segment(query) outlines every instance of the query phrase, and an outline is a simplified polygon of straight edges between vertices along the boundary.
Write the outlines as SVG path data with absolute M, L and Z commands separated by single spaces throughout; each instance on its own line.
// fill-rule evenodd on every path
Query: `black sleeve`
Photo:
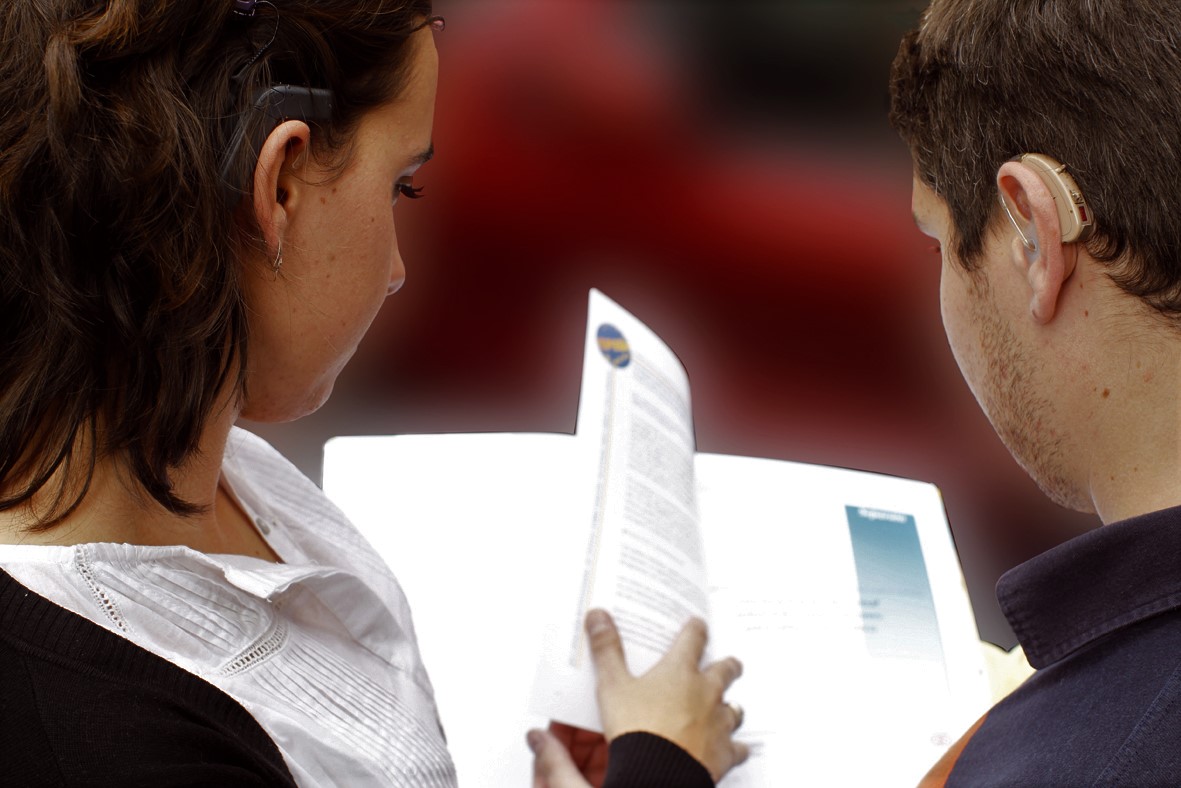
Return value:
M 698 761 L 677 745 L 657 735 L 643 732 L 634 732 L 619 736 L 610 743 L 607 772 L 602 788 L 714 788 L 715 784 L 707 769 Z

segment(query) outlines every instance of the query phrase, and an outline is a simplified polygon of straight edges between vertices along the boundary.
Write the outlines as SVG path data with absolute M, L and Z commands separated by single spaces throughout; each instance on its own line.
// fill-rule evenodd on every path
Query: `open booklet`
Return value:
M 462 785 L 530 785 L 524 729 L 554 719 L 593 729 L 598 726 L 591 665 L 581 623 L 588 608 L 611 609 L 623 634 L 630 669 L 641 673 L 659 659 L 689 615 L 710 622 L 710 658 L 732 654 L 744 661 L 745 673 L 727 695 L 747 712 L 740 737 L 752 746 L 752 759 L 726 776 L 722 786 L 819 785 L 913 785 L 948 746 L 987 708 L 990 698 L 975 625 L 938 490 L 929 484 L 845 469 L 694 452 L 688 378 L 674 355 L 647 327 L 597 291 L 591 293 L 577 436 L 503 434 L 338 438 L 325 448 L 324 486 L 392 566 L 408 594 Z

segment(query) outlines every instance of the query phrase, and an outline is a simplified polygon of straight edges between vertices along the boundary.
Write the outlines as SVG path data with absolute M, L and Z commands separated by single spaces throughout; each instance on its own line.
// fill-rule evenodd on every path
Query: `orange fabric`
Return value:
M 550 722 L 549 729 L 566 747 L 577 767 L 587 781 L 596 788 L 603 783 L 606 773 L 608 757 L 608 742 L 601 734 L 585 730 L 557 722 Z
M 940 759 L 920 781 L 918 788 L 942 788 L 946 783 L 960 756 L 972 737 L 984 723 L 988 715 L 987 711 Z

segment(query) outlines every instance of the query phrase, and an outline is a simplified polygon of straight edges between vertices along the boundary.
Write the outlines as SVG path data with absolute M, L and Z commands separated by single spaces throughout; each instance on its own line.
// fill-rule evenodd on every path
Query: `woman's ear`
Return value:
M 1031 317 L 1039 324 L 1049 323 L 1054 317 L 1064 285 L 1073 272 L 1077 258 L 1077 249 L 1074 244 L 1063 244 L 1060 220 L 1051 190 L 1036 171 L 1026 164 L 1010 160 L 1000 167 L 997 176 L 997 186 L 1017 235 L 1012 246 L 1012 261 L 1022 272 L 1029 291 Z
M 269 254 L 278 254 L 289 223 L 291 211 L 301 194 L 302 174 L 310 144 L 310 127 L 302 121 L 287 121 L 278 125 L 267 137 L 260 151 L 253 178 L 253 207 L 255 219 Z

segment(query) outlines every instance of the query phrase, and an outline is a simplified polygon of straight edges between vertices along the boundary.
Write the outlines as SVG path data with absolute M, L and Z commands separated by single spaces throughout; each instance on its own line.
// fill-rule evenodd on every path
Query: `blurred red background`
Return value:
M 322 441 L 335 434 L 482 431 L 574 431 L 587 291 L 597 286 L 651 326 L 679 354 L 692 380 L 698 449 L 854 467 L 932 481 L 942 489 L 982 636 L 1007 647 L 1015 642 L 995 603 L 992 587 L 1002 571 L 1098 522 L 1052 506 L 1011 460 L 963 384 L 943 337 L 938 306 L 938 261 L 911 222 L 909 154 L 886 123 L 888 67 L 903 31 L 914 25 L 924 3 L 905 0 L 436 0 L 449 28 L 437 38 L 442 61 L 435 139 L 438 157 L 419 174 L 427 199 L 399 206 L 399 235 L 408 270 L 407 286 L 389 301 L 329 403 L 318 414 L 291 425 L 251 425 L 318 479 Z

